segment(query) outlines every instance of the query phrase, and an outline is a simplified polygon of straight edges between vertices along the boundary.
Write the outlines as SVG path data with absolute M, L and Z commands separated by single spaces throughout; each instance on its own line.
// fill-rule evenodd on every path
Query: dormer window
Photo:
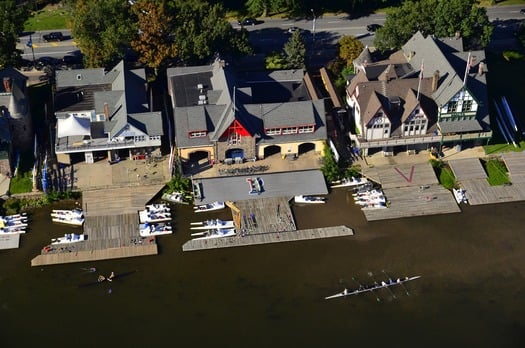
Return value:
M 207 131 L 193 131 L 189 133 L 189 138 L 197 138 L 206 137 L 207 135 Z

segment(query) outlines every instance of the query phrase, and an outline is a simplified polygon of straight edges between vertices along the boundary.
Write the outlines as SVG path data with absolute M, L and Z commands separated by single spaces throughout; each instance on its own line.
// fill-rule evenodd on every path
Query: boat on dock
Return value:
M 298 195 L 300 196 L 295 196 L 294 199 L 295 203 L 312 204 L 321 204 L 325 203 L 325 198 L 320 196 Z
M 212 219 L 201 222 L 190 223 L 193 225 L 190 229 L 195 230 L 205 230 L 221 228 L 234 228 L 234 224 L 233 220 Z
M 360 197 L 356 199 L 355 198 L 355 203 L 359 205 L 363 206 L 371 204 L 386 204 L 386 198 L 383 196 L 376 196 L 374 197 Z
M 226 228 L 222 229 L 214 229 L 208 230 L 204 232 L 198 232 L 194 234 L 192 234 L 192 236 L 197 235 L 203 235 L 202 237 L 194 238 L 194 240 L 212 239 L 219 238 L 227 237 L 231 237 L 236 235 L 236 231 L 235 228 Z
M 155 224 L 147 223 L 143 223 L 145 224 L 140 224 L 139 227 L 140 231 L 139 232 L 141 237 L 147 237 L 161 235 L 172 234 L 173 232 L 171 225 L 168 223 L 159 223 Z
M 186 199 L 183 193 L 179 192 L 173 192 L 171 193 L 164 193 L 161 198 L 162 199 L 169 202 L 179 204 L 189 204 L 186 200 Z
M 384 192 L 382 190 L 378 189 L 373 189 L 369 190 L 365 190 L 353 193 L 352 196 L 355 198 L 353 199 L 358 199 L 361 197 L 370 197 L 383 196 L 384 194 Z
M 379 203 L 377 203 L 370 202 L 363 205 L 361 205 L 361 209 L 364 210 L 369 210 L 384 209 L 388 208 L 387 203 L 377 202 Z
M 334 181 L 331 184 L 331 188 L 348 187 L 358 186 L 363 185 L 369 182 L 367 178 L 351 177 L 347 178 L 343 178 L 342 180 Z
M 64 237 L 60 237 L 52 240 L 51 244 L 65 244 L 79 242 L 83 241 L 87 239 L 86 235 L 82 234 L 77 234 L 69 233 L 64 235 Z
M 0 235 L 18 234 L 22 234 L 26 233 L 27 224 L 26 226 L 8 226 L 2 225 L 1 221 L 0 224 Z
M 249 191 L 249 195 L 257 195 L 262 193 L 263 189 L 263 183 L 262 179 L 258 177 L 254 178 L 255 177 L 249 177 L 251 178 L 247 178 L 246 180 L 249 185 L 250 189 Z
M 170 221 L 172 220 L 171 213 L 169 212 L 151 212 L 147 210 L 142 210 L 140 211 L 139 212 L 139 219 L 140 223 L 144 223 L 149 222 L 151 223 L 156 222 L 163 222 Z
M 154 204 L 146 205 L 144 209 L 150 213 L 170 213 L 171 210 L 170 209 L 169 205 L 160 203 L 161 204 Z
M 453 188 L 453 193 L 456 200 L 458 204 L 463 203 L 467 204 L 468 202 L 468 200 L 466 196 L 466 190 L 459 188 Z
M 208 204 L 198 205 L 194 207 L 194 211 L 198 213 L 200 212 L 204 212 L 218 210 L 225 208 L 225 203 L 223 202 L 217 201 Z
M 389 279 L 380 283 L 376 283 L 369 285 L 364 285 L 354 290 L 349 290 L 345 288 L 343 291 L 333 295 L 325 297 L 325 300 L 349 296 L 356 295 L 363 293 L 370 292 L 380 289 L 385 288 L 389 288 L 393 286 L 400 285 L 410 281 L 415 280 L 422 276 L 417 275 L 419 276 L 405 277 L 406 278 Z

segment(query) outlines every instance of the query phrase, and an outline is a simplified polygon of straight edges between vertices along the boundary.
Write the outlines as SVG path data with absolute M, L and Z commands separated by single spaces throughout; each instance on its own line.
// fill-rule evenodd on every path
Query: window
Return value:
M 458 105 L 457 101 L 450 101 L 448 104 L 448 111 L 449 113 L 456 112 L 457 110 L 457 103 Z
M 139 136 L 135 136 L 134 138 L 136 143 L 137 142 L 142 142 L 146 140 L 145 137 L 146 136 L 142 136 L 143 135 Z
M 269 129 L 265 129 L 267 130 L 265 131 L 267 135 L 280 135 L 281 133 L 281 129 L 279 128 L 267 128 Z
M 208 134 L 207 133 L 206 131 L 192 131 L 194 132 L 190 132 L 190 136 L 188 137 L 193 138 L 197 138 L 204 137 Z
M 282 133 L 283 135 L 290 134 L 296 134 L 298 130 L 297 131 L 297 127 L 286 127 L 282 129 Z
M 464 100 L 463 102 L 463 106 L 462 110 L 463 112 L 472 110 L 473 102 L 473 100 Z
M 314 125 L 308 125 L 306 126 L 299 126 L 298 129 L 298 133 L 313 133 L 314 131 Z

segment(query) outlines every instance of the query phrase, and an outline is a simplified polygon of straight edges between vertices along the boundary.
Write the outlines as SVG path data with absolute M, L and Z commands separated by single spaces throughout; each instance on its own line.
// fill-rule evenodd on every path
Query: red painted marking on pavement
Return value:
M 415 168 L 416 167 L 412 166 L 410 172 L 409 177 L 408 177 L 401 172 L 397 167 L 394 168 L 398 174 L 400 174 L 407 182 L 411 183 L 412 181 Z

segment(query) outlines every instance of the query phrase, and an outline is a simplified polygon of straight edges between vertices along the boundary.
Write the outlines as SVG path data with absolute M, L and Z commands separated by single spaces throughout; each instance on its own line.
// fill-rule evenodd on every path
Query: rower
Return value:
M 348 293 L 348 291 L 346 287 L 343 292 L 344 295 L 347 295 Z

